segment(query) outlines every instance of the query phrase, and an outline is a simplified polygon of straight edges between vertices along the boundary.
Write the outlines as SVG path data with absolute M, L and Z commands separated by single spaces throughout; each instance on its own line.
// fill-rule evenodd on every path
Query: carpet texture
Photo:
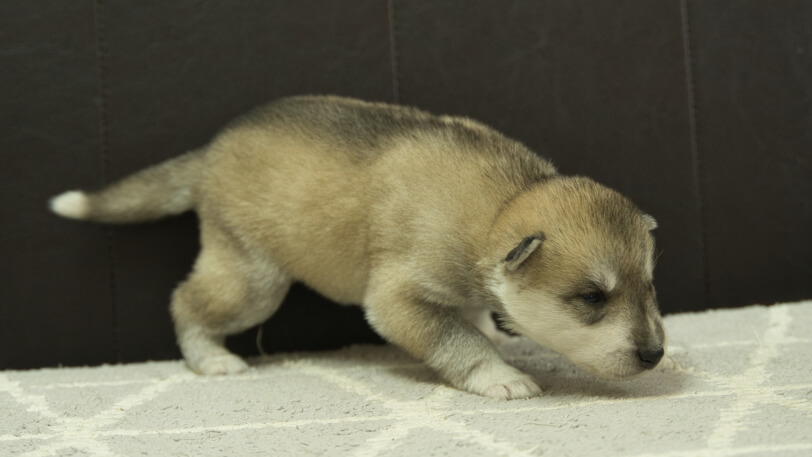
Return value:
M 498 401 L 467 394 L 442 385 L 431 372 L 393 347 L 359 346 L 333 352 L 277 355 L 254 360 L 248 374 L 205 379 L 187 371 L 181 361 L 81 368 L 0 372 L 0 455 L 50 456 L 54 455 L 269 456 L 621 456 L 812 456 L 812 302 L 668 316 L 665 321 L 670 340 L 668 356 L 653 372 L 625 382 L 600 381 L 581 372 L 560 356 L 520 339 L 499 348 L 512 363 L 535 376 L 545 392 L 540 398 L 516 401 Z

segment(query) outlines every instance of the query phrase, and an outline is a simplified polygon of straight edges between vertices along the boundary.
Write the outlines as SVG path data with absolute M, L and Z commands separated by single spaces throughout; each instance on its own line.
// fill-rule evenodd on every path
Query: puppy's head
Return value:
M 656 227 L 656 220 L 637 209 L 625 196 L 585 178 L 562 178 L 553 179 L 518 196 L 503 213 L 495 228 L 499 240 L 495 243 L 504 253 L 493 274 L 491 289 L 503 305 L 504 323 L 508 328 L 566 356 L 577 365 L 597 375 L 612 378 L 632 376 L 657 365 L 664 353 L 665 335 L 653 285 L 654 241 L 651 231 Z

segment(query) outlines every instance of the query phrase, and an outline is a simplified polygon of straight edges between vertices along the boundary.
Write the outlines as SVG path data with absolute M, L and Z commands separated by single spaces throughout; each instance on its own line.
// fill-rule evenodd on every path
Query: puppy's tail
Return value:
M 195 207 L 195 188 L 202 169 L 204 150 L 195 150 L 138 172 L 94 193 L 77 190 L 65 192 L 52 198 L 49 203 L 50 209 L 55 213 L 67 218 L 108 223 L 129 223 L 147 221 L 182 213 Z

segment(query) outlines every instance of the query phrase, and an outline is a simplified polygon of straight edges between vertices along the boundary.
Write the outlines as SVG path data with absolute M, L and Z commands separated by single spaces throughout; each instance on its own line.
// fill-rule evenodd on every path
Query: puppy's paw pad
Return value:
M 483 390 L 482 395 L 488 397 L 507 400 L 532 398 L 541 394 L 541 388 L 534 382 L 528 379 L 522 379 L 491 385 Z
M 196 371 L 204 375 L 224 375 L 241 373 L 248 369 L 247 363 L 235 355 L 228 354 L 211 357 L 204 360 L 198 365 Z

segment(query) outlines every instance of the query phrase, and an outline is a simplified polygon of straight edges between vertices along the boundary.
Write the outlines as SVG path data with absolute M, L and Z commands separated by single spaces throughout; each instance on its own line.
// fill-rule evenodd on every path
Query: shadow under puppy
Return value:
M 580 367 L 604 377 L 628 377 L 656 366 L 663 354 L 664 333 L 652 282 L 655 221 L 622 195 L 587 178 L 560 176 L 552 165 L 520 144 L 477 122 L 461 117 L 435 116 L 416 109 L 328 96 L 304 96 L 283 99 L 249 113 L 227 126 L 209 145 L 139 172 L 97 192 L 69 191 L 50 200 L 52 210 L 64 217 L 109 223 L 134 223 L 194 210 L 199 214 L 202 249 L 190 275 L 173 293 L 171 307 L 179 344 L 190 369 L 203 374 L 237 373 L 248 368 L 244 361 L 224 348 L 224 338 L 264 321 L 276 311 L 293 281 L 301 281 L 335 302 L 362 305 L 369 323 L 384 337 L 430 366 L 454 387 L 481 395 L 509 399 L 536 396 L 541 390 L 528 375 L 502 361 L 494 345 L 471 322 L 478 311 L 500 313 L 507 328 L 563 354 Z

